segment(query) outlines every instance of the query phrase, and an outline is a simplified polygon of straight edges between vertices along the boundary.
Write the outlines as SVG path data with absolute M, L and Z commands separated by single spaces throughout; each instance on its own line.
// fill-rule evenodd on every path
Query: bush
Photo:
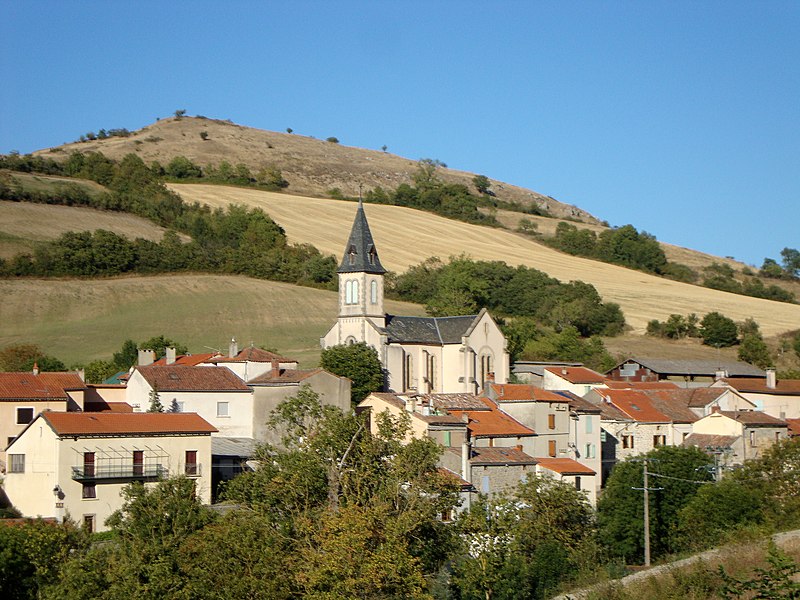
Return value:
M 735 322 L 731 319 L 715 311 L 707 314 L 703 318 L 700 324 L 700 334 L 703 341 L 703 344 L 716 347 L 726 347 L 734 345 L 738 342 L 738 330 Z

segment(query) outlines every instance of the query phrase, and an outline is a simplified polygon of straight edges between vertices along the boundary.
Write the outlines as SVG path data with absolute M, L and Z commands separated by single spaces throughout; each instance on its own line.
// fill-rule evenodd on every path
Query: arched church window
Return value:
M 352 304 L 352 280 L 347 280 L 345 283 L 345 304 Z
M 486 353 L 481 355 L 480 360 L 480 379 L 478 383 L 483 386 L 487 380 L 489 376 L 489 374 L 493 372 L 493 358 L 490 353 Z
M 376 280 L 372 280 L 370 286 L 370 291 L 371 303 L 375 305 L 378 301 L 378 284 Z
M 355 337 L 351 336 L 350 336 L 346 339 L 345 344 L 348 345 L 352 345 L 356 343 L 356 341 Z
M 406 354 L 405 358 L 404 373 L 404 390 L 408 390 L 413 388 L 413 358 L 411 354 Z
M 353 280 L 352 283 L 352 304 L 357 304 L 359 300 L 359 283 L 357 280 Z

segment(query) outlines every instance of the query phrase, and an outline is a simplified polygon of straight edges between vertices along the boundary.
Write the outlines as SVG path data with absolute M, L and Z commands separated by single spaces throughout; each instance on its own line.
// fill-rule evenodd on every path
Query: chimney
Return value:
M 85 372 L 84 368 L 79 368 L 76 373 L 81 380 L 85 382 Z
M 412 413 L 416 412 L 416 401 L 417 401 L 415 396 L 410 396 L 405 402 L 405 408 L 407 412 Z
M 728 371 L 722 368 L 719 368 L 715 373 L 715 380 L 717 381 L 721 379 L 729 377 L 728 376 Z
M 469 461 L 471 457 L 471 445 L 468 436 L 467 436 L 462 444 L 461 469 L 461 475 L 464 480 L 471 483 L 471 475 L 469 465 Z
M 138 359 L 137 364 L 140 366 L 146 366 L 152 364 L 155 360 L 155 351 L 148 349 L 138 349 Z
M 721 412 L 720 406 L 717 404 L 716 404 L 712 406 L 711 409 L 712 414 Z
M 176 347 L 168 347 L 165 352 L 166 360 L 166 364 L 169 365 L 176 363 Z
M 235 339 L 236 338 L 232 338 L 230 343 L 229 346 L 229 357 L 232 358 L 236 357 L 238 354 L 238 344 Z
M 568 371 L 566 367 L 562 367 L 561 372 L 562 375 L 567 375 L 568 373 Z
M 36 377 L 39 373 L 38 363 L 36 362 L 34 362 L 32 370 L 32 374 Z
M 523 446 L 521 444 L 517 444 L 519 445 L 516 445 L 516 449 L 521 452 L 523 450 Z
M 774 368 L 766 369 L 766 387 L 770 389 L 775 389 L 777 384 L 776 375 L 776 371 Z
M 493 372 L 488 372 L 486 378 L 486 382 L 484 383 L 494 383 L 495 381 L 495 373 Z
M 274 379 L 280 377 L 280 363 L 278 359 L 272 359 L 271 364 L 271 372 L 270 377 Z

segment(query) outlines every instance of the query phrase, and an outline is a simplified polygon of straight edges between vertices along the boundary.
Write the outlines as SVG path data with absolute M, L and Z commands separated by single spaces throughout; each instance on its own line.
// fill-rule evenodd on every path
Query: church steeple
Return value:
M 366 217 L 361 199 L 360 198 L 355 218 L 340 266 L 337 270 L 338 273 L 368 273 L 382 275 L 386 273 L 386 269 L 381 264 Z

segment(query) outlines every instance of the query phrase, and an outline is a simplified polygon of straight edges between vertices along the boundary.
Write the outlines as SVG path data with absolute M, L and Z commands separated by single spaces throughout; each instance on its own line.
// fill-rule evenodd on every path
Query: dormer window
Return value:
M 356 260 L 356 251 L 355 246 L 350 246 L 348 253 L 349 263 L 350 265 L 354 265 Z
M 370 245 L 368 252 L 369 261 L 370 265 L 374 265 L 375 264 L 376 256 L 377 254 L 375 249 L 374 246 Z

